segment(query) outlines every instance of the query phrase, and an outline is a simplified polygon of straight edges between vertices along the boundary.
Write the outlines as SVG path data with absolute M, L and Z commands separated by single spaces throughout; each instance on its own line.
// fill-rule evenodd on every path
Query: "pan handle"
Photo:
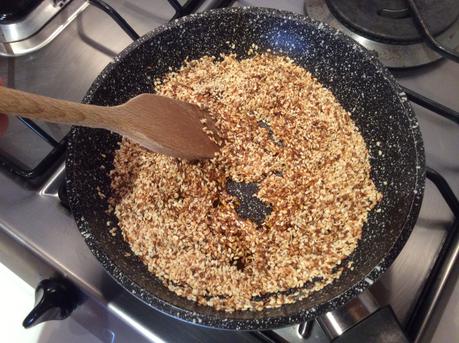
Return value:
M 345 332 L 340 336 L 333 340 L 334 343 L 369 342 L 376 343 L 408 343 L 409 341 L 402 329 L 391 307 L 386 305 L 385 307 L 381 308 L 362 321 Z
M 320 316 L 317 321 L 329 338 L 336 343 L 366 342 L 379 343 L 407 343 L 409 342 L 402 329 L 390 306 L 381 307 L 368 290 L 340 308 Z

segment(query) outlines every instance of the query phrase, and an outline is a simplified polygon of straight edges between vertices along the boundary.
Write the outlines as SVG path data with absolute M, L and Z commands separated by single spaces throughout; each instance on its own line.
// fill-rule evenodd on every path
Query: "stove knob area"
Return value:
M 78 291 L 68 280 L 61 278 L 49 278 L 41 281 L 36 288 L 35 297 L 35 306 L 33 309 L 23 321 L 23 328 L 29 328 L 45 321 L 54 320 L 61 320 L 67 318 L 77 306 L 79 302 Z

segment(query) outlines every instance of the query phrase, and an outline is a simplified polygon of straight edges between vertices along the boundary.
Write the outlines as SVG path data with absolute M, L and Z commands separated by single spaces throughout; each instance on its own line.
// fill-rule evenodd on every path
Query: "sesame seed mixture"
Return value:
M 110 198 L 110 206 L 116 216 L 124 238 L 149 269 L 173 292 L 196 302 L 230 312 L 236 310 L 259 310 L 297 301 L 324 287 L 340 276 L 344 268 L 353 268 L 345 259 L 356 249 L 368 213 L 382 197 L 370 178 L 369 154 L 364 141 L 348 112 L 342 108 L 332 93 L 323 86 L 307 71 L 288 58 L 268 53 L 252 53 L 248 58 L 240 60 L 234 55 L 206 57 L 186 62 L 182 68 L 155 82 L 155 90 L 159 94 L 189 102 L 208 109 L 224 142 L 222 149 L 209 161 L 190 162 L 150 152 L 124 137 L 115 155 L 111 176 L 113 193 Z

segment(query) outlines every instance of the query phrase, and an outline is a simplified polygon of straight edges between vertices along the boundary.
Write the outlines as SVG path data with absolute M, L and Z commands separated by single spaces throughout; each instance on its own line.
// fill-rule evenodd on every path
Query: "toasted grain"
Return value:
M 152 272 L 172 291 L 191 300 L 226 311 L 243 310 L 259 310 L 297 301 L 322 288 L 340 276 L 346 265 L 343 260 L 355 250 L 368 214 L 381 198 L 370 177 L 369 155 L 364 141 L 348 112 L 344 110 L 331 92 L 324 87 L 307 71 L 288 58 L 267 53 L 259 54 L 252 51 L 253 57 L 240 60 L 234 55 L 207 57 L 188 62 L 180 69 L 154 82 L 157 93 L 193 103 L 209 110 L 224 141 L 224 146 L 213 159 L 193 163 L 150 152 L 124 138 L 116 153 L 111 177 L 114 194 L 110 199 L 124 238 Z M 237 216 L 238 199 L 226 192 L 227 179 L 242 182 L 253 182 L 259 185 L 257 197 L 272 207 L 272 211 L 261 226 Z

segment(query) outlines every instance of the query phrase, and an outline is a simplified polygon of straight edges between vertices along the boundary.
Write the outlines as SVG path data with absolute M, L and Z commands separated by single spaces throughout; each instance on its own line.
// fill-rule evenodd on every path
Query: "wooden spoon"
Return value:
M 121 105 L 109 107 L 83 104 L 51 98 L 4 87 L 0 87 L 0 113 L 16 113 L 25 117 L 51 122 L 107 129 L 128 137 L 152 151 L 191 160 L 211 158 L 220 147 L 211 140 L 205 130 L 218 139 L 213 123 L 207 113 L 195 105 L 162 96 L 151 94 L 142 94 Z

